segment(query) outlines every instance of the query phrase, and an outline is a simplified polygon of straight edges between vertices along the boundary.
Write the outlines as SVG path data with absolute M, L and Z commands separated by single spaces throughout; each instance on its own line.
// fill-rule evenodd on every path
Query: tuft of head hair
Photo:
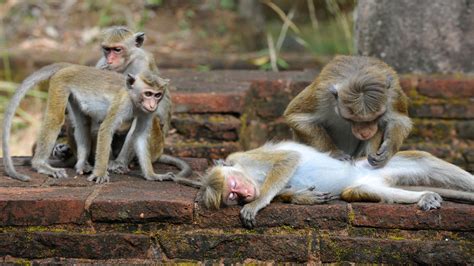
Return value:
M 103 30 L 101 35 L 102 37 L 102 41 L 101 39 L 102 44 L 109 44 L 121 42 L 126 39 L 131 38 L 135 35 L 134 34 L 131 30 L 124 26 L 113 26 Z
M 351 106 L 354 113 L 361 115 L 369 115 L 379 111 L 382 107 L 386 105 L 387 98 L 386 93 L 387 95 L 386 81 L 378 79 L 378 77 L 367 74 L 365 75 L 358 75 L 349 79 L 347 83 L 338 94 L 340 99 L 345 106 Z
M 202 185 L 200 195 L 201 193 L 201 201 L 206 208 L 210 208 L 219 209 L 222 203 L 222 192 L 224 185 L 224 181 L 225 177 L 223 173 L 222 166 L 215 166 L 208 171 L 201 179 Z
M 165 88 L 169 83 L 169 79 L 165 79 L 160 77 L 153 72 L 153 71 L 146 70 L 140 73 L 140 75 L 141 79 L 147 84 L 152 87 L 157 88 Z

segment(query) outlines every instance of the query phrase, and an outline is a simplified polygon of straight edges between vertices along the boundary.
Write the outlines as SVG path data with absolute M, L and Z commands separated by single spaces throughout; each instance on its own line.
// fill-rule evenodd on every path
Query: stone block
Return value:
M 355 26 L 355 39 L 356 49 L 358 54 L 378 57 L 402 73 L 416 72 L 429 73 L 451 73 L 455 72 L 474 73 L 474 48 L 474 38 L 471 38 L 474 34 L 474 15 L 474 7 L 470 1 L 445 1 L 441 0 L 423 1 L 400 0 L 396 1 L 385 0 L 381 1 L 363 0 L 357 2 Z
M 85 206 L 85 202 L 87 198 L 92 192 L 92 188 L 56 187 L 35 187 L 31 188 L 25 187 L 0 187 L 0 209 L 2 210 L 0 214 L 0 225 L 4 226 L 21 225 L 27 226 L 36 225 L 47 225 L 73 223 L 78 224 L 84 223 L 86 219 Z
M 89 210 L 92 221 L 103 222 L 143 222 L 154 221 L 176 223 L 191 223 L 193 218 L 193 205 L 197 190 L 193 188 L 177 184 L 171 181 L 155 182 L 138 180 L 134 182 L 119 182 L 111 183 L 103 187 L 91 204 Z
M 241 123 L 239 119 L 234 116 L 230 115 L 192 115 L 178 114 L 172 117 L 172 126 L 176 129 L 178 133 L 192 139 L 208 139 L 230 141 L 234 141 L 238 140 L 238 135 Z

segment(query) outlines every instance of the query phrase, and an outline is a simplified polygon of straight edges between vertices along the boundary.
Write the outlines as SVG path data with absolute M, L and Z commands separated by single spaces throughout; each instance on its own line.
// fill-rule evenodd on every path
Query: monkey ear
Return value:
M 132 85 L 133 85 L 136 79 L 137 78 L 133 75 L 129 73 L 127 74 L 127 78 L 126 82 L 127 80 L 127 85 L 131 86 Z
M 143 32 L 139 32 L 135 34 L 135 46 L 137 47 L 141 47 L 143 45 L 145 37 L 145 33 Z
M 337 89 L 334 85 L 330 85 L 329 88 L 329 92 L 336 98 L 338 97 L 338 93 Z

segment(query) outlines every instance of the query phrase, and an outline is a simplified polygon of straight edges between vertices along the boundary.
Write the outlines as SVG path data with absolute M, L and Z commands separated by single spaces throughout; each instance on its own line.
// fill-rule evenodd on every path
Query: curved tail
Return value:
M 464 200 L 474 199 L 474 176 L 466 171 L 457 166 L 440 159 L 426 152 L 420 151 L 403 151 L 397 153 L 384 168 L 379 169 L 387 178 L 388 182 L 395 186 L 400 186 L 410 190 L 419 189 L 423 187 L 427 190 L 431 190 L 435 192 L 440 191 L 441 195 L 445 194 L 446 198 Z M 464 191 L 472 195 L 466 198 L 465 193 L 455 193 L 457 191 Z M 446 191 L 451 191 L 451 193 L 444 193 Z M 414 188 L 415 185 L 419 188 Z
M 10 156 L 8 143 L 10 138 L 10 132 L 13 118 L 16 110 L 20 103 L 22 98 L 26 95 L 26 93 L 34 87 L 40 82 L 48 79 L 58 71 L 63 68 L 71 65 L 67 63 L 58 63 L 50 65 L 44 67 L 27 77 L 16 91 L 10 100 L 9 104 L 5 112 L 3 126 L 3 134 L 2 138 L 3 144 L 3 159 L 5 170 L 7 175 L 13 178 L 23 181 L 29 181 L 30 177 L 26 175 L 17 173 L 14 168 L 12 160 Z
M 176 176 L 180 178 L 188 177 L 192 174 L 192 170 L 190 166 L 184 161 L 173 156 L 169 155 L 162 154 L 157 161 L 161 163 L 163 163 L 173 165 L 180 169 L 180 171 Z

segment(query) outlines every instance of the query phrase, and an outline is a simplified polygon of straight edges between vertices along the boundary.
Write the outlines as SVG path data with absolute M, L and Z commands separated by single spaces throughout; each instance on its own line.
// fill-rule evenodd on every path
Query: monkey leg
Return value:
M 40 173 L 49 175 L 58 178 L 63 178 L 67 177 L 66 169 L 52 167 L 49 163 L 48 159 L 54 146 L 55 142 L 63 124 L 65 119 L 65 111 L 68 100 L 69 94 L 65 89 L 57 84 L 52 80 L 50 82 L 50 86 L 47 106 L 44 119 L 40 129 L 40 132 L 35 151 L 35 153 L 32 159 L 32 166 Z
M 310 187 L 296 191 L 290 188 L 289 189 L 285 189 L 277 195 L 276 200 L 282 200 L 283 202 L 301 205 L 308 205 L 321 204 L 337 198 L 328 192 L 323 192 L 319 191 L 314 187 Z
M 341 195 L 341 199 L 342 199 L 348 202 L 360 201 L 373 202 L 400 203 L 404 204 L 417 203 L 420 209 L 427 211 L 427 210 L 439 208 L 441 205 L 442 199 L 440 195 L 434 192 L 428 191 L 409 191 L 397 188 L 388 187 L 382 184 L 362 184 L 356 186 L 350 187 L 344 190 Z
M 152 120 L 152 125 L 148 139 L 149 147 L 149 153 L 151 157 L 152 162 L 154 162 L 159 159 L 162 154 L 163 154 L 164 146 L 164 136 L 161 129 L 160 121 L 159 117 L 154 116 Z
M 71 100 L 67 107 L 70 120 L 73 125 L 74 129 L 74 138 L 77 148 L 77 161 L 74 167 L 76 171 L 76 173 L 81 175 L 85 173 L 90 173 L 92 170 L 92 166 L 88 162 L 88 158 L 90 153 L 91 145 L 90 122 L 88 118 L 83 114 L 80 108 L 77 103 L 73 100 Z

